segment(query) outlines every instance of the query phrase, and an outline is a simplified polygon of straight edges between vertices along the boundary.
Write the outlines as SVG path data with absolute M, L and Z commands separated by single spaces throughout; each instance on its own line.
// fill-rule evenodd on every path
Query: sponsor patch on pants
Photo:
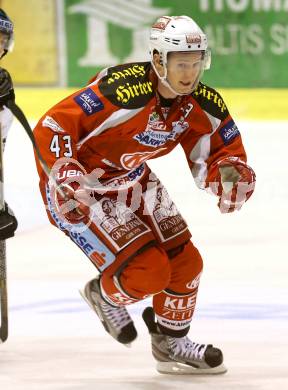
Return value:
M 150 228 L 145 224 L 123 203 L 117 202 L 116 200 L 104 197 L 93 206 L 93 221 L 100 230 L 114 247 L 118 250 L 122 249 L 144 234 L 150 232 Z
M 148 189 L 145 194 L 145 201 L 146 213 L 151 216 L 151 219 L 162 242 L 168 241 L 188 229 L 188 227 L 185 221 L 179 212 L 176 206 L 170 197 L 166 189 L 155 176 L 155 182 L 151 181 Z M 150 179 L 152 176 L 150 174 Z

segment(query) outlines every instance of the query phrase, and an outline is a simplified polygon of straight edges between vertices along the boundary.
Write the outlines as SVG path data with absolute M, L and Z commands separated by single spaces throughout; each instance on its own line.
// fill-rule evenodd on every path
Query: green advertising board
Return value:
M 148 44 L 149 28 L 158 16 L 167 15 L 187 15 L 193 18 L 207 34 L 212 54 L 212 62 L 211 69 L 204 74 L 204 81 L 215 87 L 288 87 L 287 67 L 288 61 L 288 0 L 63 0 L 65 22 L 67 57 L 67 82 L 69 86 L 84 85 L 96 72 L 105 67 L 120 63 L 140 60 L 148 60 Z

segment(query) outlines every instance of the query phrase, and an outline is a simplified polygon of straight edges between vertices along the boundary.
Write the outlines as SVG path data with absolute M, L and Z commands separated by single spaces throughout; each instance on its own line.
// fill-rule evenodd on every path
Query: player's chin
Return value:
M 177 88 L 177 92 L 183 94 L 189 94 L 193 92 L 194 88 L 194 83 L 180 83 L 182 82 L 178 83 Z
M 181 94 L 187 94 L 187 95 L 192 93 L 193 92 L 193 88 L 191 84 L 189 87 L 182 87 L 184 86 L 177 88 L 177 92 Z

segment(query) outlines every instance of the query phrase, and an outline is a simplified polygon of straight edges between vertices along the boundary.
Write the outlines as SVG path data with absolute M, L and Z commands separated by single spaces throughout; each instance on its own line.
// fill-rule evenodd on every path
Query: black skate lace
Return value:
M 175 357 L 179 356 L 179 357 L 191 359 L 201 361 L 204 359 L 204 354 L 206 350 L 207 346 L 206 344 L 201 344 L 193 342 L 186 336 L 181 338 L 177 338 L 167 337 L 168 345 L 173 357 Z
M 113 307 L 103 302 L 102 301 L 101 306 L 103 311 L 109 322 L 112 326 L 118 330 L 122 329 L 126 325 L 131 322 L 131 318 L 125 307 L 121 306 L 117 307 Z

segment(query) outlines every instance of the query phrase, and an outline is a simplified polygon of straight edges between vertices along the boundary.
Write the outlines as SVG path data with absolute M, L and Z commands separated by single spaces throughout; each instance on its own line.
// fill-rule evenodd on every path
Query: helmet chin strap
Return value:
M 197 87 L 200 79 L 203 73 L 203 69 L 200 71 L 197 77 L 194 82 L 190 92 L 186 93 L 181 93 L 176 91 L 170 84 L 167 77 L 167 69 L 166 65 L 163 65 L 164 71 L 165 71 L 164 76 L 160 76 L 160 75 L 154 64 L 154 62 L 152 62 L 152 66 L 157 76 L 165 87 L 167 87 L 172 93 L 177 95 L 178 96 L 186 96 L 192 93 Z

